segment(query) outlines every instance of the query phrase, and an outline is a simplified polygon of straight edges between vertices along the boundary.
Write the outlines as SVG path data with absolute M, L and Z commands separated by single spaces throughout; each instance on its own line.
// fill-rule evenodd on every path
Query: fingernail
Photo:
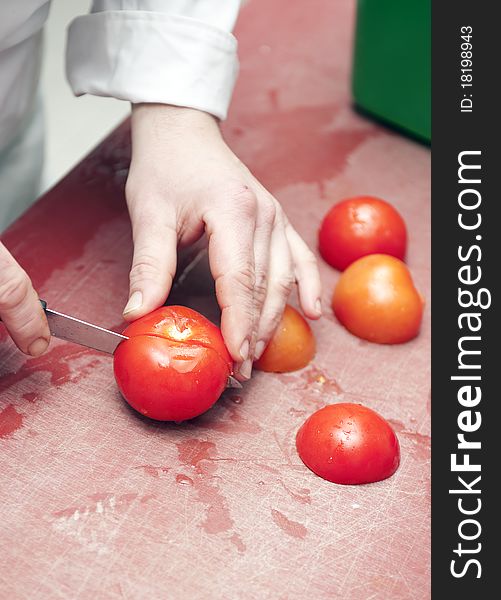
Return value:
M 317 314 L 321 315 L 322 313 L 322 306 L 320 298 L 316 300 L 315 305 L 315 309 L 317 313 Z
M 123 313 L 124 315 L 140 308 L 143 300 L 141 291 L 135 291 L 130 297 L 124 309 Z
M 38 338 L 30 344 L 28 348 L 28 352 L 31 356 L 35 357 L 39 356 L 44 353 L 47 348 L 49 344 L 48 340 L 44 338 Z
M 249 355 L 249 340 L 246 339 L 243 343 L 240 349 L 240 355 L 244 362 L 248 359 Z M 241 373 L 241 368 L 240 371 Z
M 256 343 L 255 350 L 254 360 L 258 360 L 262 355 L 265 349 L 266 345 L 264 341 L 261 340 Z
M 241 365 L 239 371 L 240 375 L 246 379 L 250 379 L 252 371 L 252 363 L 251 359 L 246 359 Z

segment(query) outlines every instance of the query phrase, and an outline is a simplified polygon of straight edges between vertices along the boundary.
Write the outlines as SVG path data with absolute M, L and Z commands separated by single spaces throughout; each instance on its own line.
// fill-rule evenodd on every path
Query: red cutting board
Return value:
M 420 337 L 405 345 L 384 347 L 360 341 L 338 326 L 328 306 L 338 273 L 320 261 L 327 317 L 312 326 L 318 341 L 318 355 L 307 369 L 287 376 L 257 373 L 240 394 L 230 391 L 203 417 L 182 425 L 159 424 L 139 417 L 122 401 L 114 383 L 111 357 L 55 340 L 42 358 L 28 359 L 0 331 L 0 599 L 11 599 L 267 599 L 340 598 L 352 600 L 428 599 L 430 592 L 430 444 L 429 437 L 430 331 L 430 151 L 377 126 L 353 113 L 349 91 L 354 5 L 353 1 L 252 0 L 243 8 L 236 33 L 240 43 L 241 71 L 230 117 L 223 130 L 232 148 L 283 204 L 292 222 L 314 249 L 320 220 L 333 202 L 348 195 L 374 194 L 393 202 L 403 214 L 410 230 L 409 266 L 428 303 Z M 55 308 L 108 327 L 120 328 L 131 255 L 131 236 L 122 193 L 129 159 L 129 129 L 125 123 L 9 229 L 2 239 L 31 275 L 41 295 Z M 402 465 L 392 479 L 366 486 L 338 486 L 319 479 L 304 467 L 295 452 L 294 434 L 307 415 L 323 405 L 340 401 L 362 402 L 392 420 L 402 446 Z M 194 286 L 192 280 L 176 290 L 186 302 L 209 310 L 212 301 L 210 285 Z

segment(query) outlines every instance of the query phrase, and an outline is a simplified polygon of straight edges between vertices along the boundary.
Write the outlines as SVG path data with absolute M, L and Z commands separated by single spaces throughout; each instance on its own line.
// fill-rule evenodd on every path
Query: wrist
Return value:
M 144 126 L 148 127 L 152 126 L 157 130 L 167 130 L 171 132 L 178 130 L 191 132 L 195 130 L 200 133 L 205 132 L 219 132 L 219 122 L 217 118 L 206 112 L 192 108 L 156 103 L 141 103 L 132 105 L 132 129 Z

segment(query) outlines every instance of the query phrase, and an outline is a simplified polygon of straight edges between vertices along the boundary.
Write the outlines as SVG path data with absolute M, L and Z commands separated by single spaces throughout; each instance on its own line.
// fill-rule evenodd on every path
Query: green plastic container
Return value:
M 356 106 L 364 112 L 423 141 L 431 142 L 431 0 L 358 0 L 353 72 L 353 93 Z

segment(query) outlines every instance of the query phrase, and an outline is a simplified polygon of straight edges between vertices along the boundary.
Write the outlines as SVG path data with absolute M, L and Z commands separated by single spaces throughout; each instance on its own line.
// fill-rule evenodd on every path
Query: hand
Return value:
M 134 320 L 163 304 L 169 293 L 176 268 L 176 246 L 192 244 L 206 232 L 209 242 L 209 262 L 219 304 L 222 310 L 221 327 L 227 348 L 238 367 L 236 375 L 241 379 L 250 378 L 253 359 L 259 358 L 280 320 L 291 288 L 297 280 L 301 306 L 306 316 L 315 320 L 321 316 L 321 286 L 315 257 L 288 221 L 279 203 L 255 178 L 225 144 L 216 120 L 206 113 L 191 109 L 162 105 L 144 104 L 134 106 L 132 114 L 132 161 L 126 188 L 127 201 L 133 229 L 134 255 L 130 278 L 130 297 L 123 314 L 127 320 Z
M 50 333 L 46 317 L 36 293 L 28 276 L 0 242 L 0 317 L 12 338 L 20 350 L 32 356 L 37 356 L 41 354 L 47 349 L 50 339 Z

